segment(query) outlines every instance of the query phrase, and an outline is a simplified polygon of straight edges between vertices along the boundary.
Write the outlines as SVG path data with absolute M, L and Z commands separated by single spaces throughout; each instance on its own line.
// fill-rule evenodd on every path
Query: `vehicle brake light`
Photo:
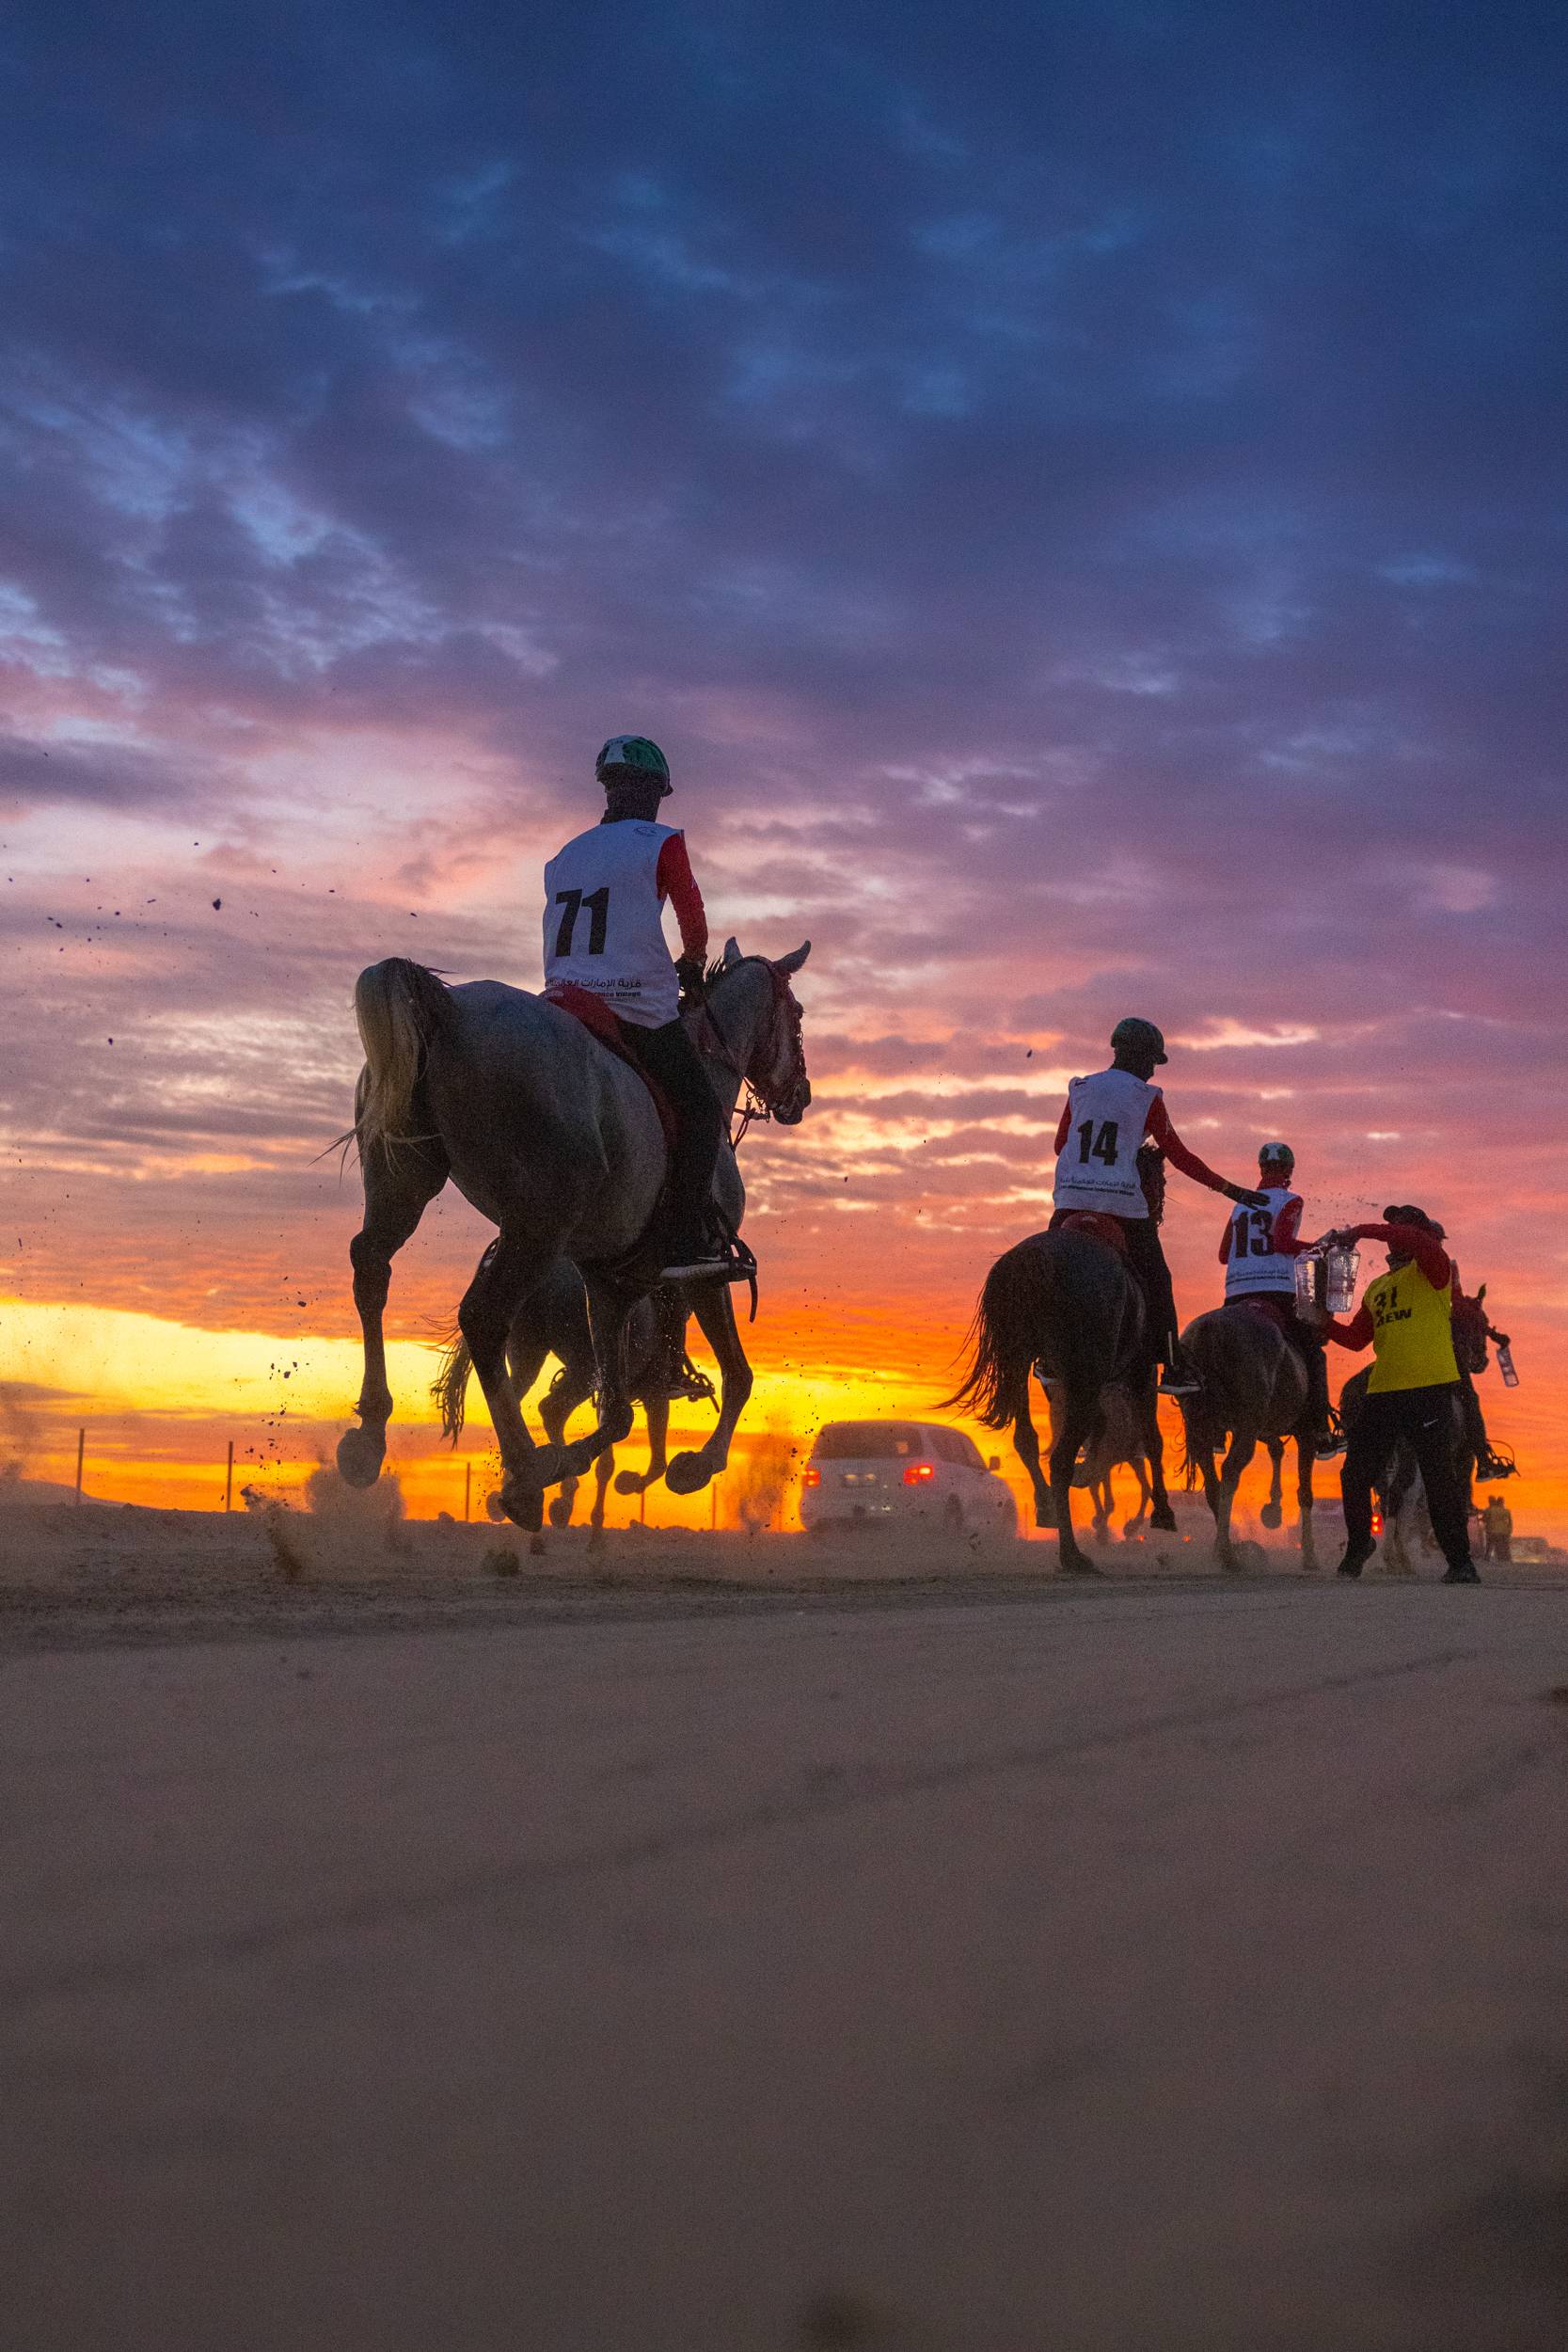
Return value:
M 928 1462 L 912 1462 L 906 1465 L 903 1471 L 903 1483 L 908 1486 L 931 1480 L 934 1474 L 934 1465 Z
M 809 1488 L 820 1487 L 821 1483 L 821 1473 L 818 1468 L 807 1465 L 802 1473 L 802 1486 Z
M 1371 1517 L 1371 1532 L 1374 1537 L 1381 1537 L 1384 1531 L 1383 1512 L 1374 1508 Z

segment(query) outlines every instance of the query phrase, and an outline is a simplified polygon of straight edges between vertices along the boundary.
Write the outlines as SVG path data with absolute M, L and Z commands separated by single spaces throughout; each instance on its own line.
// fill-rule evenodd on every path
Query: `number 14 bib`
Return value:
M 1053 1199 L 1056 1208 L 1097 1209 L 1126 1218 L 1147 1218 L 1148 1212 L 1136 1168 L 1136 1153 L 1144 1136 L 1150 1109 L 1161 1089 L 1125 1071 L 1111 1069 L 1090 1076 L 1072 1078 L 1069 1088 L 1069 1134 L 1056 1163 Z

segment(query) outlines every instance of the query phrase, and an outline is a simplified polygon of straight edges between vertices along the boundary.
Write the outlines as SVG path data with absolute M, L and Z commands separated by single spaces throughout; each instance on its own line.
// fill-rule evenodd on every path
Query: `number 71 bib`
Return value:
M 640 1026 L 661 1026 L 678 1016 L 679 981 L 663 931 L 657 882 L 658 855 L 674 830 L 650 821 L 624 820 L 595 826 L 569 842 L 545 868 L 544 963 L 546 987 L 567 981 L 607 999 L 621 1018 Z

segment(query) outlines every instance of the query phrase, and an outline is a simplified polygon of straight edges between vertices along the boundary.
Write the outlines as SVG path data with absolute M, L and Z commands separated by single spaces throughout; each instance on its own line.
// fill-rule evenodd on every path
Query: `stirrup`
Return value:
M 1477 1457 L 1474 1475 L 1483 1481 L 1501 1481 L 1519 1474 L 1518 1466 L 1510 1449 L 1498 1449 L 1489 1445 L 1485 1454 Z
M 1190 1369 L 1185 1367 L 1165 1367 L 1157 1384 L 1157 1394 L 1177 1397 L 1201 1394 L 1201 1382 Z

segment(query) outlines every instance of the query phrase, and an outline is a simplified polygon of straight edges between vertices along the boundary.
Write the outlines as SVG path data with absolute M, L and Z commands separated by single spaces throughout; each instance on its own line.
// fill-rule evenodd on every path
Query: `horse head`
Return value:
M 1485 1285 L 1476 1297 L 1461 1296 L 1454 1301 L 1451 1325 L 1452 1339 L 1459 1369 L 1474 1377 L 1486 1370 L 1488 1362 L 1488 1325 L 1482 1302 Z
M 784 1125 L 799 1124 L 812 1098 L 802 1038 L 802 1010 L 789 982 L 810 956 L 810 941 L 778 961 L 742 954 L 735 938 L 729 939 L 715 972 L 711 1012 L 733 1066 L 752 1090 L 766 1116 Z M 753 973 L 768 985 L 742 990 L 741 978 Z M 738 1018 L 730 1018 L 725 994 L 741 999 Z M 725 981 L 737 984 L 727 993 Z

